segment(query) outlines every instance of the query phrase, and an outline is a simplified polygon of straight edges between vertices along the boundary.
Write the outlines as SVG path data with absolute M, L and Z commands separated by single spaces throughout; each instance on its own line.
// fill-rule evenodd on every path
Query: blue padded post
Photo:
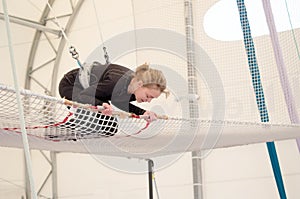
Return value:
M 252 37 L 249 23 L 247 15 L 247 11 L 243 0 L 237 0 L 237 4 L 239 12 L 241 25 L 243 33 L 244 39 L 244 44 L 246 51 L 248 59 L 248 63 L 252 79 L 253 86 L 256 97 L 256 101 L 258 108 L 260 114 L 261 122 L 269 122 L 269 118 L 268 113 L 265 102 L 263 87 L 261 83 L 259 68 L 257 63 L 255 50 L 254 43 Z M 278 191 L 281 199 L 287 199 L 286 195 L 283 181 L 279 163 L 275 146 L 274 142 L 267 142 L 267 147 L 272 166 L 277 186 Z

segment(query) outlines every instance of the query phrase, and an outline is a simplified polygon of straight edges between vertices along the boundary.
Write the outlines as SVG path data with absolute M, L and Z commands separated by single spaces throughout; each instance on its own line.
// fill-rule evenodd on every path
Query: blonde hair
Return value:
M 160 90 L 161 92 L 166 94 L 167 97 L 169 94 L 168 90 L 167 92 L 166 89 L 166 83 L 167 85 L 166 79 L 162 71 L 156 69 L 150 68 L 148 64 L 146 63 L 136 68 L 136 70 L 134 74 L 134 77 L 138 80 L 139 80 L 143 82 L 143 86 L 150 88 L 156 88 Z

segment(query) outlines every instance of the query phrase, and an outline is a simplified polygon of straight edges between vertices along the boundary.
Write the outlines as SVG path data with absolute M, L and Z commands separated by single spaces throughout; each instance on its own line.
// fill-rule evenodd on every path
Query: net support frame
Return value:
M 148 178 L 149 194 L 149 199 L 153 199 L 153 172 L 154 164 L 153 160 L 149 159 L 147 160 L 148 162 Z
M 52 199 L 58 199 L 58 181 L 57 172 L 58 168 L 57 163 L 57 152 L 51 151 L 50 154 L 51 162 L 51 166 L 52 182 Z
M 184 0 L 185 23 L 186 43 L 187 56 L 188 86 L 188 95 L 198 95 L 197 81 L 195 65 L 196 64 L 195 59 L 194 35 L 193 9 L 193 2 L 190 0 Z M 201 151 L 192 151 L 192 163 L 193 181 L 193 185 L 194 199 L 203 199 L 203 189 L 202 184 L 203 184 L 202 164 L 201 155 Z M 199 114 L 198 101 L 194 100 L 189 100 L 189 112 L 190 118 L 199 118 Z
M 256 98 L 257 107 L 259 111 L 261 122 L 269 122 L 269 118 L 268 111 L 266 107 L 263 88 L 261 81 L 259 69 L 256 57 L 255 48 L 248 18 L 247 14 L 247 10 L 245 5 L 244 0 L 237 0 L 237 4 L 240 17 L 240 21 L 244 39 L 244 45 L 247 55 L 249 68 L 251 75 L 252 79 L 252 83 Z M 273 172 L 275 179 L 278 191 L 281 199 L 286 199 L 286 195 L 283 181 L 280 167 L 274 142 L 268 142 L 266 143 L 272 167 Z

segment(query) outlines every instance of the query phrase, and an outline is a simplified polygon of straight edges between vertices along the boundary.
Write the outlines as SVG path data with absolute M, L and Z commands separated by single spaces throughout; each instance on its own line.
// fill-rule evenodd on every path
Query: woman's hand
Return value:
M 102 106 L 103 108 L 105 109 L 101 110 L 101 113 L 105 115 L 112 116 L 113 109 L 111 105 L 107 103 L 103 103 Z
M 147 122 L 151 122 L 157 120 L 157 114 L 153 112 L 149 111 L 147 111 L 142 115 L 147 116 L 145 119 Z

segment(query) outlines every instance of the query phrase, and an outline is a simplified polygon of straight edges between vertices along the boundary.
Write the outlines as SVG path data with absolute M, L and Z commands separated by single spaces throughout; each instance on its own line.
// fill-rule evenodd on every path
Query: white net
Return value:
M 53 141 L 70 140 L 74 140 L 88 138 L 107 137 L 115 135 L 118 131 L 118 120 L 116 117 L 103 115 L 98 112 L 97 107 L 85 104 L 81 104 L 62 99 L 35 94 L 27 90 L 22 90 L 21 93 L 25 118 L 27 133 L 32 136 L 48 139 Z M 1 102 L 0 109 L 2 114 L 1 121 L 2 130 L 13 131 L 17 133 L 21 131 L 15 90 L 6 86 L 1 86 Z M 131 114 L 127 114 L 120 112 L 116 112 L 115 115 L 120 117 L 131 116 Z M 137 124 L 137 128 L 142 127 L 141 121 L 140 124 Z M 128 131 L 125 126 L 126 133 Z M 125 121 L 124 125 L 127 126 Z
M 232 146 L 278 140 L 295 138 L 300 136 L 300 125 L 282 124 L 270 124 L 250 122 L 224 121 L 205 120 L 197 118 L 193 119 L 175 118 L 169 118 L 163 117 L 151 123 L 147 123 L 144 119 L 138 118 L 138 116 L 123 112 L 114 112 L 114 116 L 106 116 L 99 113 L 95 107 L 52 97 L 36 94 L 26 90 L 21 90 L 21 97 L 25 115 L 25 125 L 31 148 L 36 149 L 45 149 L 55 151 L 62 151 L 91 153 L 120 156 L 141 157 L 151 157 L 197 150 Z M 0 84 L 0 110 L 1 114 L 0 119 L 0 146 L 22 147 L 19 112 L 16 100 L 16 93 L 14 89 Z

